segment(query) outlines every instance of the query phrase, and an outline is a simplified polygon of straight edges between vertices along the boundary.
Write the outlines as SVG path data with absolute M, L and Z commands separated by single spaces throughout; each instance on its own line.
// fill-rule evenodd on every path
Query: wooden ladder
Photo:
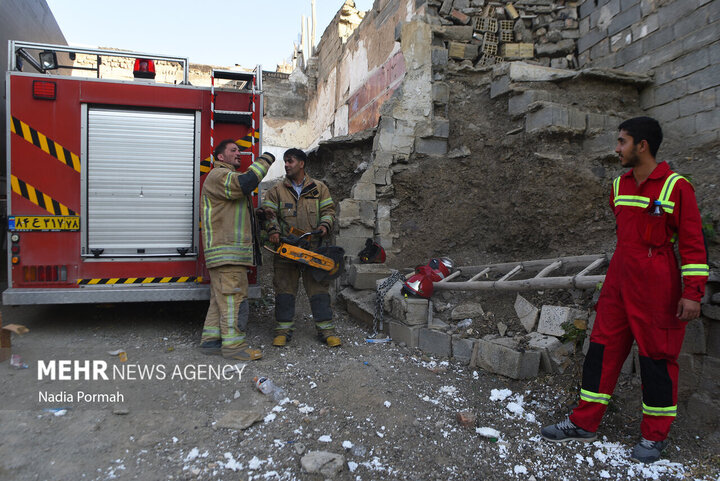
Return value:
M 488 290 L 511 291 L 557 289 L 592 289 L 604 281 L 606 275 L 589 275 L 595 271 L 608 264 L 611 255 L 605 254 L 598 254 L 526 261 L 483 265 L 479 266 L 462 266 L 443 280 L 434 283 L 434 290 Z M 520 279 L 512 279 L 522 274 L 535 276 Z M 471 276 L 465 280 L 454 280 L 461 276 Z M 559 272 L 563 275 L 551 275 Z

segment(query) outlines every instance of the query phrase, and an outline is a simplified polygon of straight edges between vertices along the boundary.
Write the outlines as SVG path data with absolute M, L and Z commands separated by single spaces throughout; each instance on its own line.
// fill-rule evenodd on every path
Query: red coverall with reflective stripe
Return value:
M 658 442 L 666 438 L 677 410 L 678 358 L 685 332 L 685 323 L 675 316 L 680 297 L 700 302 L 709 273 L 701 226 L 701 220 L 692 185 L 682 177 L 676 180 L 672 190 L 662 188 L 673 173 L 666 162 L 657 165 L 646 181 L 637 186 L 631 170 L 616 180 L 610 202 L 616 217 L 617 243 L 596 308 L 597 314 L 590 339 L 590 348 L 585 359 L 580 403 L 569 417 L 574 424 L 588 431 L 596 432 L 615 387 L 620 370 L 630 351 L 634 338 L 639 348 L 643 398 L 642 437 Z M 673 246 L 676 234 L 683 273 L 682 281 Z M 662 215 L 651 215 L 655 199 L 663 201 Z

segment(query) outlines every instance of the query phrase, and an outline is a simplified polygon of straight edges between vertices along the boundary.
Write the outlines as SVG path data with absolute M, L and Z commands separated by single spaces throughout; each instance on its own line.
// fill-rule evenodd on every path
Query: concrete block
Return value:
M 697 428 L 703 430 L 708 428 L 708 426 L 717 426 L 720 421 L 720 404 L 716 399 L 702 392 L 700 393 L 692 393 L 687 402 L 687 412 L 690 422 L 697 423 Z
M 692 354 L 706 354 L 706 344 L 707 342 L 705 332 L 705 327 L 702 318 L 697 318 L 687 323 L 683 342 L 681 352 Z
M 519 294 L 517 294 L 514 306 L 517 315 L 526 332 L 532 332 L 535 328 L 539 315 L 540 310 Z
M 566 323 L 571 323 L 576 319 L 588 319 L 587 313 L 576 309 L 562 306 L 556 306 L 544 305 L 541 310 L 537 332 L 558 337 L 565 335 L 566 332 L 562 325 Z
M 543 82 L 556 80 L 573 77 L 577 74 L 574 72 L 569 72 L 565 70 L 550 68 L 532 64 L 528 64 L 524 62 L 511 62 L 507 69 L 507 73 L 511 82 Z
M 448 45 L 448 57 L 455 59 L 465 59 L 465 43 L 451 41 Z
M 617 16 L 613 17 L 608 28 L 607 33 L 611 36 L 624 30 L 642 19 L 640 4 L 639 3 L 628 9 L 622 10 Z
M 444 104 L 448 103 L 449 99 L 449 85 L 443 82 L 434 82 L 432 86 L 432 98 L 435 103 Z
M 447 153 L 447 139 L 435 139 L 419 138 L 415 140 L 415 151 L 418 153 L 430 155 L 443 155 Z
M 606 32 L 602 31 L 597 28 L 591 28 L 586 35 L 580 37 L 577 42 L 577 50 L 580 55 L 594 46 L 598 43 L 606 39 Z
M 452 352 L 451 339 L 452 339 L 450 335 L 446 333 L 425 328 L 420 328 L 418 342 L 418 346 L 423 352 L 435 355 L 441 357 L 450 357 Z
M 391 274 L 391 270 L 383 264 L 352 264 L 348 270 L 348 280 L 355 290 L 376 290 L 376 280 L 385 279 Z
M 540 367 L 544 372 L 553 373 L 557 371 L 556 362 L 551 358 L 551 353 L 562 347 L 562 343 L 557 338 L 540 334 L 536 332 L 532 332 L 529 336 L 528 348 L 541 352 Z
M 505 75 L 505 76 L 496 77 L 491 81 L 490 96 L 493 99 L 499 96 L 507 93 L 511 91 L 510 85 L 510 80 L 509 76 Z
M 653 14 L 645 18 L 642 22 L 631 25 L 632 38 L 636 41 L 647 36 L 652 33 L 656 31 L 659 27 L 657 14 Z
M 448 41 L 469 42 L 472 40 L 473 26 L 469 25 L 465 26 L 461 25 L 433 25 L 432 28 L 434 35 Z
M 471 319 L 482 319 L 484 316 L 484 311 L 482 307 L 479 303 L 468 302 L 463 304 L 459 305 L 452 310 L 451 317 L 452 321 L 459 321 L 470 318 Z
M 687 93 L 692 93 L 696 92 L 717 86 L 717 79 L 720 78 L 720 64 L 716 64 L 697 72 L 695 72 L 687 77 Z
M 359 182 L 352 187 L 351 192 L 351 196 L 356 200 L 363 200 L 372 201 L 376 200 L 376 187 L 374 183 L 370 182 Z
M 681 398 L 687 398 L 691 393 L 696 391 L 699 383 L 701 373 L 702 365 L 700 362 L 696 363 L 696 359 L 694 355 L 686 353 L 681 353 L 678 358 L 679 369 L 678 382 L 678 396 Z
M 388 322 L 389 334 L 392 340 L 397 343 L 403 343 L 408 347 L 413 348 L 417 348 L 419 344 L 419 332 L 422 327 L 416 326 L 408 326 L 396 321 L 392 321 Z
M 359 224 L 369 228 L 373 228 L 375 215 L 374 210 L 374 203 L 370 201 L 360 201 L 348 198 L 341 201 L 339 205 L 337 220 L 340 228 L 344 228 L 348 227 L 352 224 Z
M 567 58 L 563 57 L 558 57 L 560 58 L 555 58 L 551 59 L 550 66 L 553 68 L 568 68 L 569 63 L 568 62 Z
M 415 143 L 415 139 L 414 135 L 395 135 L 392 140 L 390 148 L 390 151 L 397 154 L 409 154 L 413 152 L 413 148 Z
M 720 110 L 716 108 L 711 111 L 707 112 L 700 112 L 695 115 L 696 131 L 698 133 L 710 131 L 714 131 L 720 128 Z
M 715 110 L 717 95 L 715 90 L 709 89 L 707 90 L 691 94 L 681 99 L 679 106 L 679 116 L 688 116 L 700 112 Z
M 352 288 L 346 288 L 340 292 L 341 299 L 345 302 L 348 313 L 358 324 L 368 329 L 373 329 L 375 306 L 375 291 L 357 291 Z
M 550 92 L 543 90 L 527 90 L 517 95 L 511 96 L 508 102 L 508 113 L 512 116 L 516 117 L 524 115 L 528 112 L 528 108 L 533 102 L 544 101 L 550 101 L 551 97 Z
M 584 150 L 593 154 L 599 154 L 612 156 L 616 156 L 613 151 L 614 145 L 616 141 L 616 133 L 612 131 L 610 132 L 606 132 L 599 135 L 584 139 L 582 143 L 583 149 Z
M 535 46 L 535 52 L 538 57 L 555 57 L 575 53 L 575 41 L 571 39 L 563 39 L 556 43 L 539 44 Z
M 408 325 L 427 325 L 428 301 L 427 299 L 406 298 L 405 301 L 405 315 L 402 321 Z
M 391 184 L 392 174 L 392 170 L 388 168 L 384 168 L 376 167 L 374 170 L 374 184 L 378 186 L 385 186 Z M 377 190 L 376 193 L 377 196 Z
M 707 331 L 706 354 L 713 357 L 720 358 L 720 322 L 709 320 L 707 327 Z
M 470 362 L 474 346 L 476 339 L 461 338 L 456 335 L 452 337 L 452 356 L 458 361 L 466 365 Z
M 383 307 L 385 311 L 390 313 L 395 318 L 400 320 L 404 319 L 406 311 L 406 305 L 404 302 L 405 298 L 401 292 L 402 286 L 402 282 L 396 282 L 390 289 L 386 291 L 383 301 Z M 386 279 L 377 280 L 377 286 L 379 287 Z
M 585 132 L 586 120 L 586 114 L 583 112 L 574 108 L 552 103 L 542 102 L 541 106 L 538 110 L 528 113 L 525 118 L 525 129 L 527 133 L 551 132 L 562 132 L 580 134 Z
M 479 339 L 478 341 L 478 351 L 476 362 L 478 366 L 488 371 L 514 379 L 526 379 L 536 377 L 539 369 L 541 353 L 537 351 L 521 351 L 502 345 L 502 339 L 494 340 Z
M 431 48 L 431 64 L 435 66 L 440 66 L 447 65 L 449 56 L 448 50 L 443 48 Z
M 434 137 L 447 138 L 449 137 L 449 132 L 450 124 L 449 120 L 445 119 L 437 119 L 437 118 L 432 121 L 433 135 Z
M 703 362 L 702 373 L 700 377 L 700 381 L 698 386 L 698 390 L 708 393 L 713 399 L 720 399 L 720 382 L 717 381 L 720 379 L 720 358 L 705 356 Z
M 453 4 L 453 0 L 443 0 L 442 4 L 439 10 L 439 13 L 444 16 L 448 14 L 452 8 Z

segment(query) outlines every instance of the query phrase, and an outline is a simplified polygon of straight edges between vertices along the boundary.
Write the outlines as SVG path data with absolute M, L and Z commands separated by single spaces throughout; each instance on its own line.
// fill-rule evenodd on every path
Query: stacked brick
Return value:
M 564 69 L 577 68 L 576 43 L 579 38 L 578 2 L 562 0 L 519 0 L 507 2 L 484 0 L 429 0 L 427 4 L 428 14 L 437 14 L 439 26 L 458 25 L 472 27 L 471 38 L 447 40 L 444 45 L 449 61 L 465 63 L 470 62 L 477 67 L 489 66 L 506 61 L 523 59 L 536 62 L 541 65 Z M 444 55 L 436 54 L 438 58 Z

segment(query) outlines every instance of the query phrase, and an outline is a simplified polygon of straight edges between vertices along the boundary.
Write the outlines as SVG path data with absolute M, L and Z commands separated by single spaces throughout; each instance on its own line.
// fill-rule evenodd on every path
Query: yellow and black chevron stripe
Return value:
M 11 181 L 12 191 L 28 200 L 34 204 L 44 209 L 53 215 L 74 216 L 76 212 L 45 194 L 31 185 L 19 179 L 15 175 L 11 175 Z
M 252 147 L 252 136 L 253 135 L 249 134 L 244 137 L 235 141 L 235 142 L 244 152 Z M 209 157 L 201 161 L 200 165 L 200 169 L 201 175 L 203 175 L 210 171 L 212 167 L 212 157 Z M 260 137 L 259 131 L 255 131 L 256 142 Z
M 114 278 L 79 279 L 77 281 L 77 285 L 114 285 L 121 284 L 126 285 L 176 283 L 188 283 L 192 282 L 197 283 L 202 283 L 203 277 L 183 276 L 181 277 L 164 277 Z
M 15 117 L 12 117 L 11 128 L 11 132 L 16 133 L 24 139 L 78 172 L 81 172 L 80 160 L 78 156 L 53 140 L 49 138 Z

